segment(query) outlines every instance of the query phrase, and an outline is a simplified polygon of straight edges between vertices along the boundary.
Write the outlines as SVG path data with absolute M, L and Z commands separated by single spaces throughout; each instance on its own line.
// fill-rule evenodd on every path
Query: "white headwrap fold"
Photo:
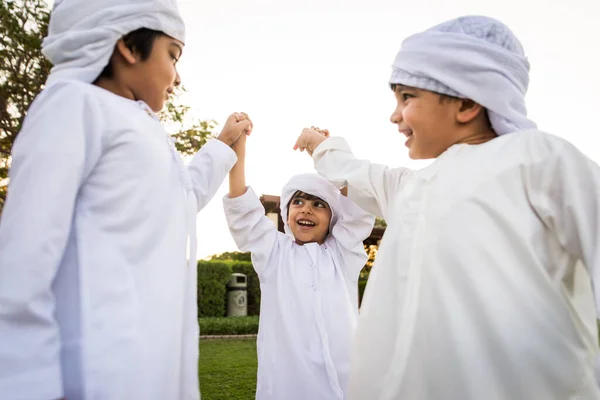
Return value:
M 471 99 L 486 108 L 493 128 L 499 135 L 522 130 L 535 128 L 536 124 L 527 118 L 525 99 L 529 81 L 529 63 L 517 38 L 504 24 L 491 18 L 480 16 L 466 16 L 442 23 L 424 32 L 413 35 L 403 41 L 401 49 L 395 59 L 390 84 L 401 84 L 452 96 Z
M 123 36 L 137 29 L 144 28 L 160 31 L 180 41 L 185 42 L 185 26 L 180 14 L 175 0 L 56 0 L 51 14 L 48 36 L 43 40 L 42 53 L 54 64 L 47 82 L 59 79 L 72 79 L 90 83 L 94 81 L 109 62 L 117 41 Z
M 342 196 L 339 189 L 319 175 L 315 173 L 307 173 L 293 176 L 283 188 L 280 200 L 281 217 L 284 222 L 284 228 L 287 235 L 294 237 L 287 222 L 288 204 L 296 191 L 300 191 L 318 197 L 329 204 L 332 214 L 329 229 L 330 233 L 337 222 L 346 212 L 340 197 Z

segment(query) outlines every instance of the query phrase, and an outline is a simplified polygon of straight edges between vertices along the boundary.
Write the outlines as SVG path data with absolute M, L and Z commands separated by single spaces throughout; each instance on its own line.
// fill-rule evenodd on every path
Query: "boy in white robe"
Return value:
M 244 168 L 246 136 L 241 136 L 234 146 L 238 159 L 230 174 L 230 193 L 222 200 L 231 233 L 240 250 L 252 252 L 252 262 L 260 280 L 261 292 L 260 324 L 257 343 L 258 351 L 258 370 L 256 400 L 273 399 L 300 400 L 311 399 L 345 399 L 350 358 L 350 347 L 358 311 L 357 285 L 359 274 L 368 258 L 362 243 L 371 233 L 375 218 L 355 205 L 334 186 L 316 174 L 297 175 L 283 188 L 281 199 L 281 215 L 285 223 L 286 234 L 279 232 L 275 224 L 266 216 L 259 199 L 251 188 L 246 188 Z
M 591 280 L 597 281 L 600 263 L 600 168 L 565 140 L 539 131 L 527 117 L 524 98 L 528 83 L 529 65 L 518 40 L 504 24 L 487 17 L 461 17 L 405 39 L 396 58 L 390 83 L 398 103 L 390 119 L 405 136 L 411 159 L 437 158 L 431 166 L 418 171 L 383 166 L 355 158 L 343 138 L 324 138 L 315 130 L 304 129 L 295 146 L 312 154 L 318 172 L 337 185 L 347 184 L 352 198 L 365 209 L 385 218 L 388 225 L 366 288 L 353 349 L 349 399 L 490 400 L 600 399 L 593 370 L 598 344 Z
M 214 194 L 237 158 L 229 146 L 252 125 L 245 114 L 232 114 L 217 139 L 209 140 L 186 168 L 156 115 L 180 79 L 175 65 L 183 49 L 184 25 L 174 2 L 166 0 L 122 1 L 56 0 L 43 50 L 54 66 L 45 87 L 30 108 L 21 131 L 13 147 L 8 195 L 0 225 L 0 398 L 8 400 L 59 399 L 163 400 L 198 399 L 198 341 L 195 215 Z

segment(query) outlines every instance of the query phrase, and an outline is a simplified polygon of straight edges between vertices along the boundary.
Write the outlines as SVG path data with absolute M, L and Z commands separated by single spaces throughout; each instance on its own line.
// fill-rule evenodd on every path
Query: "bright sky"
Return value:
M 600 13 L 598 0 L 515 0 L 489 1 L 475 0 L 363 1 L 305 0 L 301 2 L 282 0 L 226 0 L 214 1 L 180 0 L 180 6 L 187 24 L 187 43 L 180 65 L 180 74 L 189 92 L 184 101 L 191 106 L 194 116 L 223 122 L 232 111 L 246 111 L 256 126 L 248 142 L 247 159 L 247 181 L 258 194 L 279 194 L 283 185 L 293 174 L 312 171 L 311 159 L 305 154 L 291 151 L 294 141 L 304 126 L 316 125 L 346 138 L 357 156 L 393 166 L 421 167 L 425 165 L 409 161 L 402 138 L 388 119 L 395 105 L 393 96 L 387 85 L 391 64 L 402 40 L 411 34 L 460 15 L 475 14 L 494 17 L 506 23 L 521 40 L 531 64 L 531 79 L 527 101 L 530 117 L 544 130 L 569 139 L 593 159 L 600 163 L 600 130 L 595 119 L 600 111 L 600 53 L 598 25 Z M 227 192 L 227 179 L 213 200 L 198 216 L 199 258 L 236 249 L 226 226 L 221 199 Z

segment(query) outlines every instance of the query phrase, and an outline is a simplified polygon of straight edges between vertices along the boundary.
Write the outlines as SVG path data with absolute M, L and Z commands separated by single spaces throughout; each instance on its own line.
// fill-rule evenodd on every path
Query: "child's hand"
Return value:
M 315 148 L 330 135 L 327 130 L 316 130 L 319 128 L 312 129 L 304 128 L 301 134 L 298 138 L 294 146 L 294 150 L 298 150 L 302 151 L 306 150 L 311 156 Z
M 234 113 L 229 116 L 221 132 L 217 138 L 226 144 L 232 146 L 238 139 L 242 134 L 248 135 L 251 133 L 253 126 L 252 122 L 246 113 L 240 112 L 242 113 Z
M 326 129 L 321 129 L 317 127 L 311 126 L 310 130 L 311 129 L 314 130 L 320 133 L 326 138 L 330 137 L 328 136 L 330 135 L 328 130 Z

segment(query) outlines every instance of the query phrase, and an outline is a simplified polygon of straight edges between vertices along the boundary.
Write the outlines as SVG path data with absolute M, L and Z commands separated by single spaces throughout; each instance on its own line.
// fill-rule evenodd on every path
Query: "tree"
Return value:
M 221 260 L 242 261 L 251 261 L 251 254 L 248 252 L 243 253 L 238 251 L 234 251 L 236 252 L 227 252 L 220 254 L 211 256 L 210 260 Z
M 42 39 L 47 35 L 50 12 L 46 0 L 0 0 L 0 214 L 7 194 L 8 175 L 11 148 L 20 130 L 30 104 L 42 89 L 52 66 L 41 52 Z M 180 104 L 178 97 L 185 89 L 176 90 L 176 95 L 168 102 L 160 117 L 173 135 L 177 150 L 184 155 L 192 155 L 213 136 L 216 122 L 211 120 L 207 121 L 188 120 L 189 107 Z
M 40 52 L 42 39 L 47 33 L 49 18 L 48 6 L 44 0 L 28 0 L 18 1 L 0 0 L 0 212 L 4 203 L 7 189 L 7 177 L 10 164 L 10 151 L 20 129 L 28 107 L 41 89 L 50 70 L 51 65 Z
M 174 94 L 163 110 L 159 116 L 170 132 L 176 132 L 171 135 L 174 139 L 177 150 L 183 155 L 190 155 L 194 154 L 211 138 L 215 137 L 215 129 L 218 124 L 213 120 L 201 121 L 193 118 L 191 122 L 186 120 L 186 116 L 189 116 L 190 107 L 182 104 L 179 101 L 180 96 L 186 91 L 184 87 L 174 89 Z

